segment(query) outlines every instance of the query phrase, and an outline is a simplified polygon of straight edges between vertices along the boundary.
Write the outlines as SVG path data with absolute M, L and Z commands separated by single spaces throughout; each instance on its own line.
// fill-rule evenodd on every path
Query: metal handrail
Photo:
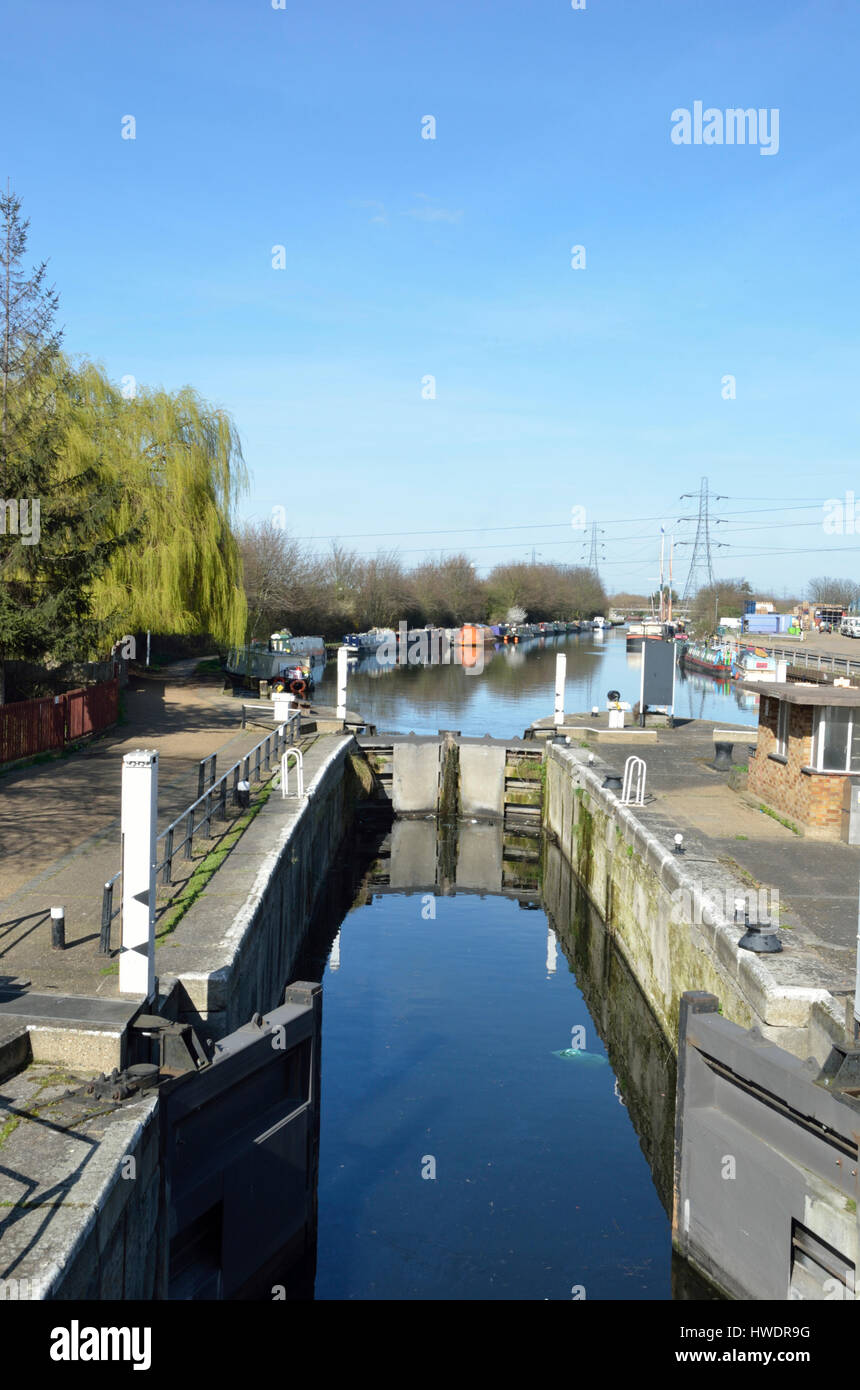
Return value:
M 635 755 L 631 755 L 626 759 L 623 777 L 621 804 L 628 805 L 634 804 L 640 806 L 644 805 L 644 796 L 647 770 L 645 760 Z M 633 780 L 635 775 L 635 791 Z
M 157 848 L 154 872 L 162 875 L 162 884 L 172 884 L 172 860 L 183 849 L 186 862 L 193 857 L 193 837 L 205 827 L 205 836 L 209 838 L 212 816 L 211 799 L 218 797 L 218 813 L 221 820 L 227 820 L 227 783 L 233 777 L 232 804 L 238 804 L 238 784 L 240 779 L 250 782 L 252 771 L 257 782 L 262 781 L 261 766 L 270 774 L 273 760 L 279 765 L 283 745 L 296 745 L 300 729 L 300 713 L 295 711 L 224 773 L 156 837 L 156 847 L 162 840 L 166 841 L 164 858 L 159 860 Z M 111 923 L 121 910 L 121 906 L 113 907 L 114 886 L 122 876 L 121 868 L 104 886 L 103 891 L 99 954 L 110 955 Z M 206 814 L 195 827 L 195 812 L 202 803 L 206 803 Z M 175 831 L 184 821 L 186 832 L 180 842 L 175 844 Z M 215 754 L 201 761 L 199 779 L 204 777 L 204 764 L 214 760 Z
M 786 660 L 787 664 L 798 666 L 802 665 L 806 668 L 813 666 L 817 669 L 826 669 L 835 672 L 843 670 L 846 676 L 851 676 L 853 664 L 855 677 L 858 673 L 859 663 L 841 655 L 811 652 L 799 644 L 797 648 L 787 648 L 774 646 L 767 649 L 771 655 L 781 660 Z M 749 634 L 743 639 L 729 639 L 739 649 L 756 645 L 754 638 L 757 634 Z

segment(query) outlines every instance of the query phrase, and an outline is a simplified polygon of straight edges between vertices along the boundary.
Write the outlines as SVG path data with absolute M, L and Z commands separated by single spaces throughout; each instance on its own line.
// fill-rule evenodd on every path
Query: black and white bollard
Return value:
M 66 946 L 65 935 L 65 910 L 63 906 L 56 906 L 51 908 L 51 945 L 53 950 L 64 950 Z
M 152 997 L 155 985 L 154 965 L 155 939 L 157 790 L 158 786 L 158 751 L 138 749 L 123 756 L 122 771 L 121 833 L 122 837 L 122 928 L 119 967 L 119 993 L 147 999 Z
M 237 783 L 237 800 L 238 806 L 242 809 L 248 809 L 250 806 L 250 781 L 242 779 Z

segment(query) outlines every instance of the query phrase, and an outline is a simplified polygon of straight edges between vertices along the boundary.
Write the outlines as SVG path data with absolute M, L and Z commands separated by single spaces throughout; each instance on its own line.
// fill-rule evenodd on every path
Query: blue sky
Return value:
M 9 176 L 31 220 L 31 257 L 49 257 L 69 350 L 100 359 L 111 375 L 174 387 L 188 382 L 234 415 L 253 480 L 241 514 L 266 518 L 281 505 L 296 536 L 344 539 L 362 554 L 396 546 L 406 563 L 465 548 L 480 568 L 532 553 L 571 564 L 583 556 L 583 536 L 568 525 L 575 504 L 602 529 L 606 587 L 644 589 L 656 573 L 659 524 L 689 537 L 681 496 L 706 476 L 719 494 L 716 573 L 747 575 L 757 588 L 795 591 L 820 573 L 860 577 L 858 535 L 823 531 L 823 502 L 859 488 L 858 216 L 860 11 L 853 0 L 722 0 L 592 0 L 575 12 L 567 0 L 435 0 L 431 3 L 239 0 L 133 6 L 48 1 L 7 14 L 0 174 Z M 779 147 L 673 144 L 671 113 L 700 99 L 706 107 L 779 109 Z M 586 246 L 586 269 L 571 269 L 571 246 Z M 420 138 L 424 115 L 436 117 L 436 140 Z M 123 116 L 136 118 L 136 139 L 121 139 Z M 736 400 L 722 399 L 722 378 L 736 377 Z M 422 378 L 436 377 L 436 399 L 422 399 Z M 272 269 L 272 247 L 285 246 L 285 270 Z M 681 579 L 690 548 L 677 549 Z

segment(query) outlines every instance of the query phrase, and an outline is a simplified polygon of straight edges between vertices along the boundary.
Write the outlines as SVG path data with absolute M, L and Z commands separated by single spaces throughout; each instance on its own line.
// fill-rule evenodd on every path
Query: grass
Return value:
M 210 881 L 237 842 L 271 795 L 272 787 L 271 782 L 262 788 L 255 804 L 239 819 L 213 850 L 209 851 L 191 875 L 157 926 L 155 936 L 156 945 L 162 945 L 166 937 L 170 935 L 193 904 L 202 894 Z M 103 976 L 118 974 L 118 962 L 102 969 L 99 973 Z
M 797 826 L 791 821 L 781 816 L 776 812 L 767 806 L 760 804 L 758 808 L 761 812 L 767 815 L 790 830 L 793 834 L 800 835 L 801 833 Z
M 0 1149 L 4 1145 L 21 1123 L 54 1102 L 47 1102 L 40 1105 L 33 1104 L 47 1087 L 62 1084 L 79 1084 L 81 1079 L 59 1069 L 42 1078 L 35 1093 L 24 1111 L 10 1116 L 0 1129 Z M 18 1205 L 14 1203 L 5 1205 Z
M 741 841 L 745 841 L 749 838 L 747 836 L 740 834 L 734 836 L 734 838 Z
M 199 661 L 194 668 L 194 675 L 215 674 L 221 674 L 222 668 L 220 658 L 216 657 L 212 657 L 207 659 Z

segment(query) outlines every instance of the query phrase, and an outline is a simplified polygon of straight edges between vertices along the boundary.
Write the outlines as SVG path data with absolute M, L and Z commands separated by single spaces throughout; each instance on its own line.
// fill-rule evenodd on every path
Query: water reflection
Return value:
M 499 826 L 448 825 L 437 838 L 435 819 L 364 829 L 354 861 L 343 860 L 332 880 L 327 909 L 314 923 L 298 975 L 325 981 L 317 1299 L 569 1299 L 576 1285 L 591 1299 L 661 1299 L 670 1297 L 671 1238 L 664 1208 L 670 1193 L 674 1069 L 646 1004 L 558 851 L 533 837 L 506 836 Z
M 468 735 L 520 736 L 534 718 L 550 715 L 553 708 L 556 654 L 562 650 L 567 658 L 566 711 L 583 713 L 596 704 L 603 710 L 608 689 L 618 689 L 631 707 L 639 700 L 642 654 L 626 650 L 624 631 L 618 628 L 599 641 L 590 633 L 533 639 L 520 645 L 486 649 L 483 669 L 478 675 L 458 664 L 398 667 L 379 665 L 373 654 L 350 665 L 348 704 L 380 729 L 432 734 L 441 728 L 455 728 Z M 703 718 L 743 724 L 756 723 L 758 697 L 742 694 L 734 682 L 714 682 L 708 677 L 677 671 L 676 712 L 680 717 Z M 335 663 L 329 662 L 319 688 L 322 701 L 335 701 Z

